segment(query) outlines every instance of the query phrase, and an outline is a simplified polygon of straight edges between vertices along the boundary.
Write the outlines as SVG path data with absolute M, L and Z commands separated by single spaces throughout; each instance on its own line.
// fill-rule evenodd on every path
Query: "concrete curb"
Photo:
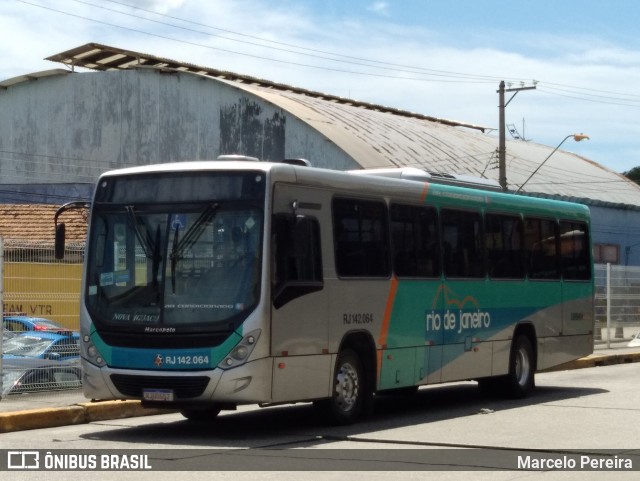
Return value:
M 595 367 L 629 363 L 640 362 L 640 352 L 634 352 L 630 353 L 610 354 L 600 355 L 596 353 L 589 356 L 572 361 L 540 372 L 550 372 Z
M 177 411 L 165 409 L 156 409 L 142 408 L 140 401 L 110 401 L 79 403 L 65 407 L 37 409 L 0 413 L 0 433 L 81 424 L 107 420 L 172 413 Z M 593 367 L 629 363 L 640 362 L 640 352 L 609 354 L 595 354 L 569 362 L 540 372 L 548 372 L 579 369 Z
M 81 424 L 106 420 L 171 413 L 176 411 L 161 409 L 150 409 L 142 408 L 139 401 L 106 401 L 91 403 L 81 403 L 59 408 L 46 408 L 0 413 L 0 433 Z

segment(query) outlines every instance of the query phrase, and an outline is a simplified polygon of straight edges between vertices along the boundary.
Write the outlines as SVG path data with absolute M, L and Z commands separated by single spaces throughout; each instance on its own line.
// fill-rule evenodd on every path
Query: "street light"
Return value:
M 517 190 L 516 193 L 520 192 L 523 187 L 538 171 L 548 160 L 560 147 L 567 140 L 573 136 L 574 141 L 579 142 L 583 140 L 588 140 L 589 136 L 581 133 L 579 134 L 571 134 L 564 138 L 558 145 L 542 162 L 520 186 Z

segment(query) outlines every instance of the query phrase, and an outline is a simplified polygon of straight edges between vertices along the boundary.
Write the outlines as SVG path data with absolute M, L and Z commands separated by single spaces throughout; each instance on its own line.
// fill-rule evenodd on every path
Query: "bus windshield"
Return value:
M 87 270 L 87 307 L 96 325 L 111 330 L 152 333 L 191 332 L 227 332 L 236 328 L 257 303 L 260 293 L 260 269 L 264 188 L 247 191 L 245 183 L 250 182 L 264 184 L 263 174 L 229 176 L 201 174 L 201 178 L 159 178 L 153 183 L 155 191 L 147 198 L 142 191 L 147 179 L 128 178 L 109 181 L 125 185 L 100 185 L 106 191 L 97 193 L 92 214 Z M 157 189 L 157 183 L 165 183 L 162 189 Z

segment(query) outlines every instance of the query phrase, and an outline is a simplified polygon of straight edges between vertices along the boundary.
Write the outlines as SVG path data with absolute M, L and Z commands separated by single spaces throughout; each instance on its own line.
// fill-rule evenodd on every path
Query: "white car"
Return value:
M 632 339 L 628 344 L 627 346 L 630 347 L 640 347 L 640 330 Z

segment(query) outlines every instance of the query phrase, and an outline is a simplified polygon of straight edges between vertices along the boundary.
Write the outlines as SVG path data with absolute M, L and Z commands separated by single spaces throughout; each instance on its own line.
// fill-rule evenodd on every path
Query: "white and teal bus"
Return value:
M 586 355 L 593 349 L 593 283 L 588 208 L 577 204 L 436 183 L 397 171 L 340 172 L 306 166 L 304 162 L 271 163 L 245 160 L 173 163 L 116 170 L 100 176 L 92 201 L 82 288 L 80 321 L 84 395 L 95 400 L 138 399 L 145 406 L 172 407 L 194 421 L 214 418 L 221 409 L 235 409 L 237 405 L 312 402 L 335 423 L 348 423 L 371 411 L 375 394 L 452 381 L 476 380 L 481 388 L 520 397 L 534 389 L 534 373 Z M 58 216 L 73 205 L 66 205 L 55 215 L 59 240 L 64 236 Z

